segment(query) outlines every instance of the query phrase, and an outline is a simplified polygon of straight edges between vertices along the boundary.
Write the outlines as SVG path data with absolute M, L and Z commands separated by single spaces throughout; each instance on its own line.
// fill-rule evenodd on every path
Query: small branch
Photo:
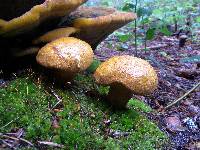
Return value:
M 13 145 L 3 140 L 1 141 L 8 147 L 12 149 L 16 149 Z
M 19 117 L 16 118 L 12 120 L 6 124 L 4 126 L 0 127 L 0 129 L 2 129 L 9 125 L 13 122 L 17 120 Z
M 62 102 L 62 100 L 58 94 L 52 89 L 50 87 L 50 90 L 52 94 L 57 100 L 58 102 L 50 109 L 52 110 L 58 105 Z
M 166 44 L 158 44 L 158 45 L 146 47 L 146 49 L 152 50 L 153 49 L 158 49 L 168 47 L 168 45 Z M 138 48 L 138 50 L 145 50 L 145 48 Z
M 64 148 L 64 145 L 59 144 L 51 142 L 45 141 L 38 141 L 38 143 L 42 145 L 46 145 L 59 148 Z
M 50 88 L 52 94 L 58 101 L 62 101 L 62 100 L 58 94 L 52 89 Z
M 58 101 L 51 109 L 52 110 L 58 106 L 62 101 Z
M 17 141 L 21 141 L 26 143 L 30 145 L 30 146 L 34 146 L 32 143 L 22 138 L 18 138 L 6 135 L 2 135 L 2 133 L 0 133 L 0 136 L 3 138 L 11 139 Z
M 167 109 L 174 105 L 182 100 L 186 97 L 197 88 L 200 86 L 200 82 L 198 83 L 192 88 L 182 96 L 176 100 L 165 107 L 165 109 Z
M 32 143 L 25 139 L 21 138 L 18 139 L 20 140 L 30 145 L 30 146 L 34 146 Z

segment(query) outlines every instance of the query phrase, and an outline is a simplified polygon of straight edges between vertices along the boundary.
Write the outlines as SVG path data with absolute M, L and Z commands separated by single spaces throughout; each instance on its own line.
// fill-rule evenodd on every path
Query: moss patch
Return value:
M 68 149 L 141 149 L 156 149 L 161 148 L 162 144 L 166 141 L 166 136 L 160 131 L 156 125 L 144 117 L 138 110 L 149 111 L 149 108 L 143 104 L 142 106 L 136 102 L 130 102 L 130 109 L 125 111 L 114 111 L 108 104 L 104 102 L 101 91 L 105 93 L 109 88 L 100 87 L 95 84 L 90 76 L 78 75 L 73 83 L 67 86 L 63 89 L 58 88 L 54 88 L 54 92 L 61 97 L 62 103 L 55 107 L 57 111 L 53 111 L 52 109 L 57 102 L 56 96 L 47 91 L 48 86 L 37 82 L 31 77 L 20 77 L 10 83 L 7 87 L 0 89 L 0 121 L 0 132 L 4 133 L 9 132 L 14 129 L 23 128 L 25 131 L 25 138 L 35 143 L 39 140 L 51 141 L 62 144 Z M 56 118 L 59 128 L 52 127 L 52 122 Z M 139 107 L 139 109 L 132 109 L 136 103 Z M 6 126 L 5 125 L 10 122 L 12 122 Z

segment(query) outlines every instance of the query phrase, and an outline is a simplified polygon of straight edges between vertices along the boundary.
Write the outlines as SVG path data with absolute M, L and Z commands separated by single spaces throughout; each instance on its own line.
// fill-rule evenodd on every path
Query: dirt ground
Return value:
M 152 119 L 158 122 L 161 129 L 167 133 L 171 140 L 170 149 L 200 149 L 200 89 L 198 88 L 191 93 L 177 104 L 170 107 L 166 110 L 165 107 L 170 103 L 176 100 L 184 94 L 198 83 L 200 82 L 200 60 L 194 58 L 192 61 L 184 58 L 191 57 L 196 57 L 200 55 L 200 44 L 197 42 L 190 42 L 189 40 L 183 48 L 179 48 L 179 40 L 175 37 L 171 37 L 159 36 L 153 40 L 147 43 L 148 51 L 142 50 L 142 46 L 138 48 L 137 56 L 148 60 L 151 64 L 156 70 L 158 74 L 159 80 L 159 84 L 158 88 L 155 93 L 150 96 L 146 97 L 136 96 L 137 97 L 145 102 L 158 111 L 156 114 L 148 116 Z M 117 42 L 119 42 L 115 36 L 111 36 L 102 43 L 96 51 L 96 55 L 98 59 L 104 60 L 115 55 L 136 55 L 135 47 L 130 44 L 133 41 L 129 41 L 125 43 L 121 43 L 125 47 L 117 51 Z

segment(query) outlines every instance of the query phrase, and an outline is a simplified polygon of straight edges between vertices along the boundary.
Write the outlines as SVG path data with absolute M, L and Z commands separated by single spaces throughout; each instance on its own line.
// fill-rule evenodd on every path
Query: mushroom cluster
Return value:
M 66 15 L 68 15 L 73 11 L 80 5 L 87 1 L 85 0 L 38 0 L 34 1 L 30 0 L 25 0 L 21 1 L 15 0 L 6 0 L 5 2 L 1 4 L 1 7 L 3 7 L 1 15 L 0 34 L 4 37 L 9 37 L 22 34 L 23 33 L 27 33 L 31 31 L 36 28 L 40 27 L 46 24 L 52 24 L 48 27 L 52 28 L 56 27 L 56 25 L 59 21 L 60 18 Z M 20 15 L 18 16 L 15 15 Z
M 110 34 L 117 29 L 134 20 L 136 17 L 135 13 L 121 12 L 111 8 L 95 7 L 78 7 L 88 0 L 34 0 L 36 1 L 28 0 L 7 0 L 0 5 L 1 10 L 0 11 L 0 44 L 2 49 L 1 52 L 1 64 L 13 57 L 14 58 L 33 54 L 37 55 L 37 62 L 41 65 L 51 70 L 55 70 L 61 76 L 61 72 L 65 72 L 61 78 L 71 80 L 75 72 L 79 72 L 85 70 L 90 64 L 94 53 L 90 51 L 92 46 L 93 51 L 100 42 L 106 38 Z M 74 69 L 69 73 L 70 67 Z M 75 38 L 68 38 L 73 37 Z
M 94 74 L 94 77 L 97 83 L 104 85 L 108 85 L 110 86 L 110 90 L 107 97 L 111 104 L 116 107 L 119 108 L 125 108 L 126 105 L 128 101 L 132 96 L 133 94 L 144 95 L 149 94 L 155 90 L 157 86 L 158 82 L 157 74 L 156 73 L 152 66 L 146 61 L 140 58 L 135 57 L 126 55 L 122 56 L 115 56 L 102 63 L 97 69 Z
M 80 31 L 75 33 L 72 35 L 87 42 L 91 45 L 94 50 L 101 41 L 102 41 L 109 35 L 114 31 L 132 21 L 136 18 L 136 15 L 132 13 L 126 12 L 117 11 L 116 9 L 99 7 L 82 7 L 84 6 L 80 7 L 75 11 L 71 13 L 68 17 L 63 19 L 63 21 L 61 25 L 68 26 L 72 26 Z
M 26 52 L 20 52 L 26 50 L 28 55 L 31 52 L 28 50 L 36 47 L 40 48 L 45 44 L 61 37 L 75 37 L 82 40 L 88 42 L 94 50 L 98 44 L 103 40 L 110 34 L 117 29 L 134 20 L 137 16 L 133 13 L 125 12 L 121 12 L 114 9 L 109 8 L 97 7 L 78 7 L 88 0 L 38 0 L 34 1 L 30 0 L 8 0 L 0 6 L 1 7 L 5 8 L 0 10 L 0 44 L 8 50 L 2 52 L 7 54 L 4 55 L 7 56 L 9 51 L 11 55 L 16 54 L 17 56 L 26 55 Z M 38 51 L 34 51 L 35 54 Z
M 1 61 L 10 58 L 10 55 L 21 56 L 33 54 L 37 54 L 36 59 L 38 63 L 45 68 L 52 70 L 59 80 L 66 82 L 72 80 L 76 73 L 86 70 L 93 61 L 93 51 L 98 45 L 102 41 L 110 34 L 114 31 L 135 19 L 136 15 L 133 13 L 125 12 L 121 12 L 111 8 L 78 6 L 80 6 L 88 0 L 16 0 L 6 0 L 0 6 L 0 41 L 2 56 Z M 97 83 L 110 86 L 110 91 L 108 95 L 109 100 L 115 107 L 123 108 L 132 96 L 132 94 L 138 94 L 142 95 L 150 93 L 156 88 L 158 82 L 156 73 L 149 63 L 147 61 L 131 56 L 116 56 L 106 61 L 99 66 L 94 74 L 94 77 Z
M 130 22 L 135 18 L 136 18 L 135 14 L 126 12 L 121 12 L 111 8 L 95 7 L 87 7 L 83 6 L 85 7 L 79 7 L 76 11 L 72 12 L 69 16 L 63 18 L 60 24 L 61 28 L 60 29 L 56 29 L 47 33 L 35 40 L 37 44 L 42 43 L 46 43 L 51 41 L 55 38 L 53 37 L 72 36 L 78 38 L 87 42 L 91 45 L 94 50 L 101 41 L 102 41 L 110 34 L 114 31 L 121 27 Z

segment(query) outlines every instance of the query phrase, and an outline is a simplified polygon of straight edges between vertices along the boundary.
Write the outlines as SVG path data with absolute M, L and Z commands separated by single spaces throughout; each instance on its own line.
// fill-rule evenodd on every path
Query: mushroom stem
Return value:
M 76 72 L 71 72 L 64 70 L 55 70 L 57 71 L 53 70 L 52 71 L 53 73 L 57 79 L 57 81 L 56 79 L 57 83 L 64 84 L 67 82 L 68 82 L 72 81 L 76 74 Z
M 108 101 L 115 107 L 119 109 L 123 109 L 127 107 L 126 106 L 129 100 L 132 97 L 133 93 L 130 89 L 126 88 L 124 85 L 117 83 L 116 84 L 112 84 L 110 87 L 110 90 L 107 96 Z

